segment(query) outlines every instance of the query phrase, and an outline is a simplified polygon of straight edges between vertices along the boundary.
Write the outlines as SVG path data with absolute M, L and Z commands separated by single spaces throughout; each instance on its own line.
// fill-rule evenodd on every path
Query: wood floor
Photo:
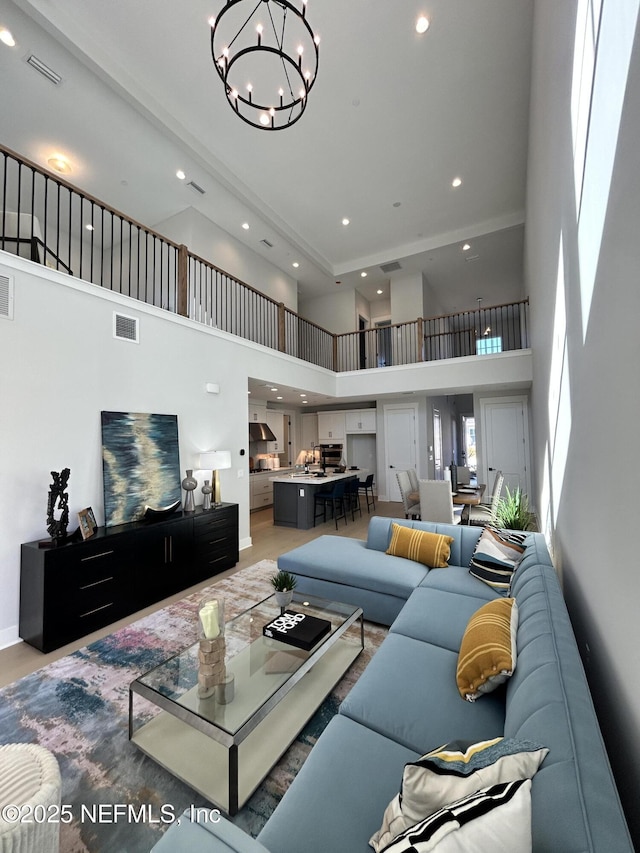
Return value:
M 309 530 L 298 530 L 273 526 L 272 508 L 257 511 L 251 515 L 251 530 L 252 546 L 240 552 L 239 562 L 234 568 L 215 577 L 222 578 L 265 559 L 276 559 L 281 554 L 307 542 L 322 534 L 330 534 L 365 539 L 369 520 L 364 499 L 362 497 L 362 516 L 357 514 L 354 522 L 349 514 L 347 523 L 339 521 L 337 531 L 333 520 Z M 48 654 L 44 654 L 22 642 L 0 651 L 0 687 L 10 683 L 134 621 L 207 586 L 212 581 L 205 581 L 158 603 Z M 375 514 L 388 517 L 404 518 L 402 503 L 376 501 Z

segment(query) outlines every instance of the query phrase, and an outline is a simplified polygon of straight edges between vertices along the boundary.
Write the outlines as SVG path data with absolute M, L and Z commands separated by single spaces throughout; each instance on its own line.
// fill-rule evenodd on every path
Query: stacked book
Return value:
M 329 621 L 305 614 L 287 610 L 263 627 L 263 636 L 277 640 L 306 651 L 310 650 L 325 636 L 331 631 L 331 625 Z

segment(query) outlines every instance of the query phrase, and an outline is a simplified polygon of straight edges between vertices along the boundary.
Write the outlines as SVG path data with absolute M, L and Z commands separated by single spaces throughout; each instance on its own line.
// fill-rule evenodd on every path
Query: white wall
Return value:
M 300 299 L 298 311 L 302 316 L 320 326 L 326 330 L 335 334 L 354 332 L 358 327 L 356 301 L 356 291 L 352 289 L 342 289 L 336 286 L 335 291 L 327 295 L 308 299 Z
M 259 375 L 328 395 L 336 393 L 333 373 L 157 309 L 84 283 L 0 251 L 0 272 L 15 279 L 15 319 L 0 319 L 0 397 L 2 412 L 0 427 L 0 647 L 17 639 L 20 543 L 46 537 L 46 509 L 51 470 L 72 469 L 69 484 L 70 531 L 74 530 L 75 512 L 92 505 L 99 523 L 104 520 L 102 485 L 100 411 L 107 410 L 178 414 L 181 469 L 192 468 L 199 450 L 228 449 L 232 454 L 233 469 L 220 472 L 223 499 L 240 504 L 240 546 L 250 545 L 249 511 L 247 377 Z M 140 318 L 140 344 L 118 341 L 112 336 L 113 310 Z M 220 395 L 206 394 L 205 383 L 219 383 Z
M 534 377 L 532 398 L 534 445 L 540 514 L 562 572 L 565 594 L 623 803 L 637 845 L 640 841 L 640 815 L 637 809 L 637 793 L 640 788 L 640 627 L 637 610 L 640 588 L 635 530 L 638 522 L 632 484 L 638 477 L 637 425 L 640 421 L 640 396 L 638 389 L 640 294 L 638 271 L 640 267 L 640 145 L 640 44 L 636 22 L 637 0 L 604 0 L 603 24 L 615 12 L 613 50 L 598 57 L 597 72 L 609 78 L 600 107 L 591 113 L 589 156 L 595 168 L 586 171 L 581 218 L 592 223 L 601 213 L 602 233 L 592 230 L 585 245 L 580 246 L 574 179 L 572 115 L 572 69 L 576 3 L 536 0 L 528 178 L 525 275 L 530 294 Z M 613 134 L 614 166 L 609 187 L 605 147 L 595 148 L 595 139 L 604 132 Z M 628 80 L 615 78 L 624 56 L 624 37 L 635 33 Z M 625 97 L 619 134 L 615 140 L 617 119 L 610 114 L 617 95 Z M 585 280 L 590 268 L 594 273 L 592 298 L 588 305 L 590 282 Z M 623 21 L 625 10 L 631 10 L 632 24 Z M 585 263 L 584 248 L 595 263 Z
M 244 283 L 249 284 L 277 302 L 282 302 L 292 311 L 298 311 L 297 296 L 297 281 L 235 238 L 191 206 L 179 213 L 153 226 L 155 230 L 178 243 L 186 245 L 189 251 L 203 258 Z

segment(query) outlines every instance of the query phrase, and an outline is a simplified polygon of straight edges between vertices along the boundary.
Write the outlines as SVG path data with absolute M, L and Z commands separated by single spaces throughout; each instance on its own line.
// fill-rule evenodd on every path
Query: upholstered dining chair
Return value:
M 396 471 L 396 476 L 400 492 L 405 514 L 405 518 L 416 518 L 420 516 L 420 510 L 419 503 L 408 498 L 411 491 L 411 482 L 407 471 Z
M 495 515 L 499 502 L 504 481 L 504 477 L 502 471 L 497 471 L 492 492 L 490 496 L 490 503 L 470 507 L 469 512 L 468 523 L 477 526 L 485 526 L 489 524 L 495 523 Z
M 460 515 L 454 514 L 451 489 L 451 483 L 446 480 L 419 480 L 420 514 L 423 521 L 454 524 L 460 524 Z
M 411 492 L 418 492 L 418 477 L 417 473 L 415 469 L 406 469 L 409 476 L 410 484 L 411 488 Z

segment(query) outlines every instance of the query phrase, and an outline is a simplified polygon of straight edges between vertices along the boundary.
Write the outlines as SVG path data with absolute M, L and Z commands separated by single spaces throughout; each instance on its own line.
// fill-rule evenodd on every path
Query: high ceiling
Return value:
M 388 297 L 389 277 L 379 267 L 397 260 L 405 273 L 423 272 L 445 312 L 473 308 L 480 296 L 485 306 L 522 297 L 522 257 L 533 0 L 308 0 L 307 19 L 321 37 L 319 72 L 303 118 L 291 128 L 274 133 L 254 129 L 233 115 L 211 62 L 209 16 L 219 12 L 224 0 L 0 0 L 0 25 L 11 30 L 17 46 L 0 45 L 0 103 L 4 144 L 43 165 L 53 152 L 65 153 L 72 165 L 71 181 L 147 225 L 156 225 L 190 205 L 298 281 L 300 298 L 334 291 L 338 280 L 372 300 Z M 32 53 L 63 78 L 56 87 L 25 62 Z M 421 13 L 431 20 L 426 34 L 418 35 L 414 24 Z M 206 191 L 202 196 L 187 186 L 191 180 Z M 177 168 L 187 173 L 185 182 L 175 178 Z M 459 175 L 463 184 L 455 190 L 450 182 Z

